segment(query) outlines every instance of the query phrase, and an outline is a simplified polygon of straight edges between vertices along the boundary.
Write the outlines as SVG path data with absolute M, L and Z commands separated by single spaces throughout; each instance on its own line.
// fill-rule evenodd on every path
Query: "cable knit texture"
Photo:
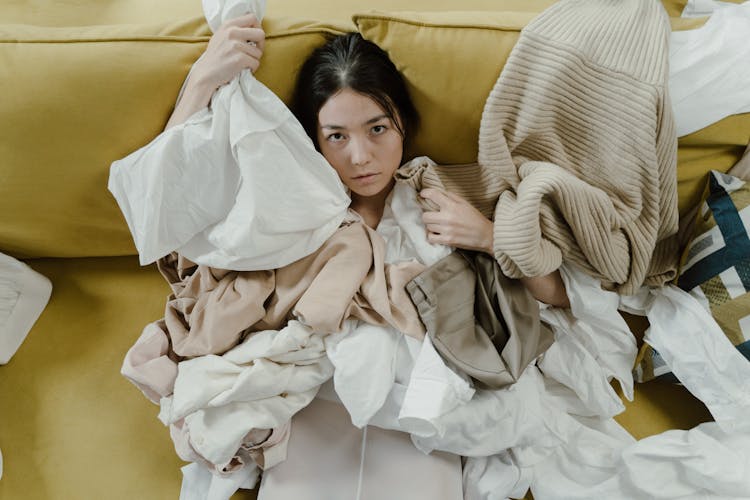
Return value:
M 676 138 L 673 115 L 667 93 L 668 20 L 659 2 L 652 0 L 564 0 L 539 15 L 523 31 L 485 105 L 480 128 L 478 164 L 486 171 L 484 189 L 500 193 L 494 214 L 495 254 L 504 272 L 511 277 L 544 275 L 558 268 L 563 260 L 573 261 L 623 294 L 632 293 L 643 284 L 660 285 L 675 276 L 678 252 L 677 243 Z

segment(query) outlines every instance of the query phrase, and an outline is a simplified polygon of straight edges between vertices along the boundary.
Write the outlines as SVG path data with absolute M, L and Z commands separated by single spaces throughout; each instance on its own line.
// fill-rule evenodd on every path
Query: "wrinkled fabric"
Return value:
M 254 488 L 258 480 L 259 474 L 257 469 L 249 468 L 228 478 L 215 475 L 195 462 L 181 468 L 183 479 L 180 492 L 180 500 L 227 500 L 238 488 L 250 489 Z
M 750 363 L 733 345 L 707 310 L 690 294 L 674 286 L 670 286 L 659 289 L 643 289 L 640 294 L 622 298 L 622 307 L 629 312 L 648 316 L 650 327 L 645 333 L 644 340 L 657 350 L 672 372 L 689 391 L 704 403 L 718 424 L 726 432 L 736 431 L 741 428 L 750 429 L 746 416 L 750 411 Z
M 411 356 L 403 351 L 404 345 L 400 338 L 405 331 L 396 328 L 371 325 L 360 322 L 350 333 L 341 333 L 328 336 L 325 340 L 327 354 L 334 367 L 334 385 L 337 396 L 349 412 L 353 425 L 360 427 L 366 425 L 381 408 L 395 381 L 399 365 L 412 363 Z M 412 187 L 397 183 L 387 198 L 383 216 L 375 231 L 386 241 L 384 260 L 389 266 L 417 260 L 421 266 L 433 264 L 452 252 L 449 247 L 428 243 L 421 218 L 422 214 L 416 193 Z M 400 283 L 400 290 L 405 293 L 404 283 Z M 412 305 L 407 295 L 405 300 Z M 364 351 L 368 356 L 361 356 Z
M 580 400 L 581 407 L 577 410 L 578 414 L 611 417 L 625 410 L 618 394 L 611 389 L 610 380 L 616 379 L 626 397 L 632 401 L 633 397 L 632 367 L 637 353 L 636 341 L 626 323 L 618 312 L 620 297 L 615 293 L 601 289 L 600 282 L 573 265 L 563 265 L 560 270 L 571 305 L 570 310 L 548 307 L 542 307 L 541 318 L 555 331 L 555 341 L 537 365 L 545 374 L 573 390 Z M 585 378 L 581 376 L 581 370 L 592 375 Z
M 400 333 L 391 328 L 365 324 L 360 324 L 350 330 L 330 335 L 325 338 L 326 355 L 334 367 L 333 380 L 337 396 L 349 412 L 352 424 L 359 428 L 365 426 L 384 403 L 395 379 L 396 359 Z
M 159 417 L 166 426 L 182 421 L 183 433 L 187 433 L 191 448 L 207 461 L 222 469 L 228 466 L 246 440 L 246 436 L 255 429 L 273 429 L 285 425 L 294 413 L 309 404 L 321 384 L 332 376 L 333 368 L 326 356 L 322 338 L 297 321 L 291 321 L 282 330 L 256 332 L 239 345 L 222 356 L 206 355 L 179 363 L 173 394 L 161 401 L 161 411 Z M 274 465 L 266 456 L 265 466 L 270 467 Z
M 687 0 L 687 1 L 680 15 L 683 18 L 687 18 L 708 17 L 718 10 L 735 5 L 735 2 L 728 2 L 716 0 Z
M 403 285 L 425 267 L 412 258 L 402 259 L 405 244 L 412 256 L 414 247 L 407 238 L 393 238 L 387 247 L 380 235 L 360 222 L 351 222 L 344 226 L 316 253 L 279 270 L 236 272 L 198 266 L 176 253 L 160 260 L 159 269 L 173 288 L 164 319 L 147 326 L 127 355 L 121 371 L 153 401 L 161 405 L 160 419 L 169 427 L 179 457 L 200 463 L 218 473 L 228 474 L 254 464 L 270 467 L 284 459 L 283 447 L 264 439 L 259 452 L 253 431 L 266 429 L 276 436 L 294 413 L 308 404 L 321 384 L 331 376 L 333 369 L 323 343 L 324 336 L 337 331 L 343 339 L 362 320 L 362 338 L 369 342 L 388 329 L 375 326 L 392 324 L 423 339 L 423 328 Z M 411 189 L 391 198 L 411 215 L 400 222 L 411 228 L 421 216 Z M 450 251 L 424 242 L 417 244 L 425 258 L 431 259 Z M 385 227 L 392 235 L 402 230 L 397 223 Z M 363 401 L 355 385 L 350 393 Z M 273 326 L 286 324 L 278 332 Z M 385 264 L 386 253 L 393 262 Z M 380 390 L 390 390 L 386 383 Z M 364 413 L 377 411 L 377 406 Z
M 505 500 L 509 498 L 523 498 L 530 487 L 531 480 L 529 469 L 522 469 L 516 466 L 511 452 L 506 451 L 487 457 L 468 457 L 464 462 L 463 470 L 464 500 Z
M 404 285 L 425 267 L 412 260 L 384 265 L 385 245 L 380 235 L 359 221 L 342 226 L 316 252 L 283 268 L 264 271 L 231 271 L 194 265 L 181 256 L 173 254 L 159 261 L 159 268 L 173 290 L 165 309 L 165 322 L 175 354 L 186 357 L 223 353 L 238 343 L 250 331 L 281 328 L 291 317 L 296 317 L 317 332 L 328 333 L 340 331 L 346 318 L 356 318 L 374 324 L 388 324 L 419 338 L 425 333 L 415 309 L 404 289 Z
M 750 45 L 746 42 L 750 37 L 750 2 L 736 4 L 715 2 L 722 6 L 705 14 L 711 16 L 705 24 L 697 29 L 672 32 L 670 36 L 670 64 L 669 89 L 674 110 L 678 138 L 708 126 L 730 115 L 750 112 L 750 88 L 747 83 L 750 79 Z
M 172 394 L 174 389 L 174 382 L 178 373 L 177 365 L 180 359 L 170 348 L 170 342 L 163 319 L 145 326 L 140 336 L 126 354 L 121 369 L 121 374 L 142 391 L 145 396 L 155 404 L 159 404 L 161 399 Z
M 43 311 L 49 300 L 52 289 L 51 282 L 46 277 L 35 271 L 27 265 L 7 255 L 0 253 L 0 365 L 7 364 L 16 352 Z
M 130 229 L 142 264 L 149 264 L 175 250 L 198 264 L 217 268 L 243 270 L 273 269 L 284 266 L 312 253 L 331 236 L 345 218 L 350 202 L 346 189 L 333 169 L 316 149 L 293 114 L 275 94 L 255 78 L 249 70 L 243 70 L 235 79 L 218 89 L 212 97 L 210 108 L 199 111 L 184 122 L 164 131 L 149 144 L 112 164 L 108 187 L 117 201 Z M 260 20 L 265 6 L 265 1 L 229 1 L 209 0 L 203 3 L 210 25 L 214 30 L 224 21 L 252 10 Z
M 488 388 L 497 389 L 515 382 L 527 365 L 548 348 L 553 339 L 551 331 L 539 321 L 539 306 L 522 283 L 510 279 L 503 275 L 496 261 L 489 256 L 477 252 L 457 251 L 436 263 L 407 284 L 407 289 L 438 351 L 462 372 L 470 376 Z

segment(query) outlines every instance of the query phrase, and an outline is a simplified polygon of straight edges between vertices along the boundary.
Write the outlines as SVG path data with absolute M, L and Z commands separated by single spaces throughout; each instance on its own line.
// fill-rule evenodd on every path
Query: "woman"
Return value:
M 415 134 L 419 118 L 409 96 L 404 80 L 384 51 L 358 34 L 347 34 L 335 38 L 314 52 L 301 67 L 293 96 L 292 110 L 315 145 L 350 191 L 351 209 L 361 216 L 364 223 L 374 229 L 394 214 L 386 214 L 395 185 L 394 174 L 402 163 L 405 145 Z M 351 498 L 354 489 L 365 498 L 461 498 L 461 467 L 457 455 L 441 452 L 424 455 L 415 448 L 406 433 L 368 426 L 360 430 L 353 427 L 349 416 L 341 405 L 326 400 L 326 389 L 322 389 L 317 398 L 295 416 L 286 460 L 265 472 L 259 498 L 270 500 L 285 498 Z M 204 54 L 195 64 L 167 127 L 180 123 L 210 104 L 213 93 L 245 69 L 257 70 L 263 53 L 264 33 L 254 16 L 248 15 L 227 22 L 213 35 Z M 426 188 L 418 194 L 438 205 L 439 210 L 424 212 L 423 219 L 428 242 L 493 254 L 493 223 L 458 195 Z M 559 272 L 522 280 L 535 299 L 557 306 L 568 306 L 567 296 Z M 362 455 L 350 453 L 361 445 Z M 365 460 L 365 441 L 368 455 Z
M 374 229 L 380 221 L 386 202 L 394 184 L 393 174 L 402 162 L 405 142 L 416 132 L 418 117 L 402 78 L 386 53 L 356 33 L 338 37 L 313 53 L 303 66 L 297 81 L 292 109 L 319 150 L 336 171 L 345 185 L 351 190 L 352 208 Z M 228 21 L 212 36 L 205 53 L 194 65 L 181 97 L 168 123 L 167 128 L 182 122 L 193 114 L 209 105 L 213 93 L 244 69 L 257 70 L 263 53 L 265 35 L 254 15 L 250 14 Z M 440 210 L 424 212 L 423 218 L 429 242 L 493 254 L 493 224 L 459 195 L 426 188 L 419 195 L 436 203 Z M 569 303 L 560 275 L 557 271 L 545 276 L 521 278 L 524 284 L 536 299 L 554 306 L 567 307 Z

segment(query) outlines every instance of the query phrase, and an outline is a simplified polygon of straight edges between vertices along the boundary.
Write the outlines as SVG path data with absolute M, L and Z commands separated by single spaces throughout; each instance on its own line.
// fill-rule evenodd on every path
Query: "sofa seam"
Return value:
M 433 22 L 411 20 L 390 15 L 370 14 L 356 14 L 351 18 L 359 28 L 359 21 L 363 19 L 367 19 L 398 23 L 420 27 L 431 28 L 456 29 L 474 29 L 488 31 L 513 32 L 520 32 L 525 25 L 516 28 L 508 27 L 500 27 L 487 24 L 469 24 L 465 23 L 455 24 L 449 24 Z

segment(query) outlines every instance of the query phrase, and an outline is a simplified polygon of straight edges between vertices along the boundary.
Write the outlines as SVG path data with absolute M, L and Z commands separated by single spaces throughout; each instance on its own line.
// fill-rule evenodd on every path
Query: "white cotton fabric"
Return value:
M 511 451 L 505 451 L 495 455 L 484 457 L 468 457 L 464 462 L 463 471 L 464 500 L 504 500 L 508 498 L 523 498 L 530 487 L 532 477 L 529 469 L 523 469 L 517 466 Z
M 46 277 L 35 271 L 25 264 L 7 255 L 0 253 L 0 365 L 7 364 L 25 339 L 34 324 L 48 303 L 52 288 L 51 282 Z
M 690 18 L 707 17 L 714 13 L 717 10 L 735 5 L 735 2 L 729 2 L 714 0 L 688 0 L 680 15 L 683 18 Z
M 573 265 L 563 265 L 560 270 L 571 304 L 570 310 L 542 306 L 540 318 L 550 326 L 555 334 L 555 341 L 538 365 L 545 375 L 554 379 L 574 391 L 583 407 L 576 408 L 580 415 L 613 417 L 626 409 L 609 383 L 613 378 L 617 380 L 627 398 L 632 401 L 633 389 L 632 366 L 637 353 L 636 342 L 625 321 L 618 313 L 619 295 L 613 292 L 602 290 L 599 281 L 589 276 Z M 582 371 L 590 376 L 582 377 Z
M 149 144 L 111 165 L 108 186 L 124 214 L 143 265 L 151 263 L 173 250 L 199 264 L 231 270 L 258 270 L 282 267 L 316 251 L 344 220 L 350 201 L 345 187 L 323 156 L 317 152 L 303 128 L 282 101 L 246 69 L 230 83 L 220 88 L 212 97 L 210 109 L 200 111 L 181 124 L 164 131 Z M 211 28 L 215 30 L 222 22 L 247 12 L 254 12 L 261 18 L 266 2 L 205 0 L 203 4 Z
M 408 365 L 406 373 L 407 380 L 421 345 L 409 344 L 403 334 L 389 327 L 370 325 L 360 322 L 355 324 L 354 331 L 330 335 L 325 340 L 327 355 L 334 367 L 334 385 L 336 394 L 349 413 L 353 424 L 358 428 L 367 425 L 384 404 L 397 378 L 398 366 Z M 376 230 L 386 241 L 385 263 L 391 264 L 405 261 L 416 260 L 428 266 L 433 264 L 451 252 L 449 247 L 433 244 L 427 241 L 425 228 L 422 222 L 422 211 L 416 199 L 417 192 L 407 184 L 396 183 L 386 202 L 383 215 Z M 471 390 L 466 382 L 461 380 L 466 389 Z M 390 430 L 399 426 L 384 426 Z M 434 388 L 443 382 L 436 382 Z M 439 358 L 433 348 L 434 356 Z M 460 378 L 452 372 L 453 377 Z
M 296 364 L 294 370 L 304 370 L 312 360 L 328 360 L 329 368 L 315 377 L 270 376 L 287 381 L 304 380 L 310 400 L 324 380 L 331 379 L 317 397 L 342 403 L 355 427 L 373 426 L 409 433 L 413 444 L 422 452 L 443 451 L 466 457 L 464 471 L 464 500 L 490 500 L 521 497 L 529 488 L 536 499 L 739 498 L 747 491 L 750 466 L 750 425 L 741 417 L 748 413 L 748 364 L 728 342 L 708 313 L 692 297 L 676 288 L 642 289 L 636 296 L 624 297 L 602 290 L 601 283 L 572 266 L 564 265 L 560 270 L 571 302 L 570 310 L 542 307 L 541 316 L 554 330 L 556 342 L 537 362 L 528 367 L 516 383 L 502 390 L 478 389 L 444 362 L 431 346 L 428 335 L 421 341 L 387 328 L 346 321 L 344 332 L 319 338 L 294 321 L 289 332 L 262 332 L 251 347 L 252 336 L 229 353 L 231 360 L 208 356 L 181 363 L 175 395 L 182 389 L 194 388 L 201 406 L 217 404 L 216 413 L 198 418 L 185 416 L 192 446 L 217 460 L 226 458 L 238 447 L 238 440 L 252 426 L 270 428 L 311 401 L 302 401 L 293 407 L 269 404 L 283 387 L 274 380 L 265 381 L 266 360 Z M 610 382 L 617 379 L 627 397 L 632 397 L 633 384 L 631 372 L 636 353 L 635 343 L 617 309 L 647 315 L 652 326 L 646 336 L 688 388 L 705 402 L 718 421 L 687 431 L 670 431 L 638 442 L 611 417 L 624 409 Z M 388 202 L 379 230 L 389 231 L 388 259 L 438 258 L 444 250 L 423 246 L 426 236 L 410 207 L 417 202 L 412 188 L 397 187 Z M 194 409 L 189 403 L 165 401 L 165 411 L 174 421 Z M 261 401 L 224 404 L 258 391 L 269 397 Z M 216 372 L 202 373 L 191 368 L 215 363 Z M 214 454 L 223 438 L 227 444 L 224 455 Z M 406 200 L 405 206 L 394 211 L 396 200 Z M 413 225 L 401 222 L 402 209 L 405 216 Z M 198 443 L 195 435 L 212 444 Z
M 26 264 L 0 252 L 0 365 L 7 364 L 19 348 L 48 303 L 52 288 L 51 282 L 46 277 L 35 271 Z M 0 479 L 3 473 L 3 457 L 0 451 Z
M 260 476 L 258 467 L 245 467 L 225 477 L 212 474 L 209 470 L 195 463 L 191 463 L 182 467 L 183 478 L 179 500 L 225 500 L 229 498 L 240 488 L 251 489 L 255 487 Z
M 464 492 L 466 500 L 518 498 L 529 488 L 537 499 L 558 499 L 707 498 L 747 498 L 750 438 L 745 421 L 738 416 L 747 413 L 747 362 L 725 343 L 725 337 L 718 331 L 705 335 L 713 320 L 689 295 L 672 287 L 651 290 L 644 288 L 639 296 L 623 298 L 601 289 L 600 283 L 573 267 L 565 266 L 561 270 L 571 301 L 571 311 L 544 308 L 542 315 L 556 333 L 556 343 L 564 344 L 564 352 L 549 351 L 536 365 L 529 366 L 515 385 L 499 391 L 476 390 L 468 401 L 457 402 L 445 391 L 420 392 L 420 399 L 410 395 L 410 386 L 418 380 L 420 358 L 430 352 L 427 346 L 402 343 L 397 352 L 412 363 L 410 371 L 396 375 L 389 397 L 370 423 L 377 426 L 409 432 L 415 445 L 423 451 L 442 450 L 467 456 L 464 468 Z M 672 366 L 686 365 L 686 386 L 708 404 L 719 423 L 703 424 L 689 431 L 670 431 L 638 442 L 611 417 L 623 409 L 609 381 L 617 378 L 625 393 L 633 394 L 631 370 L 636 354 L 634 342 L 618 312 L 618 307 L 648 315 L 653 326 L 647 336 L 669 354 L 665 357 Z M 448 368 L 444 363 L 431 382 L 447 387 L 456 375 L 441 371 Z M 417 415 L 403 418 L 405 408 L 416 408 Z M 434 411 L 443 405 L 450 411 Z
M 669 92 L 673 107 L 678 138 L 696 131 L 731 115 L 750 112 L 750 46 L 747 42 L 750 37 L 750 1 L 739 4 L 705 2 L 693 2 L 693 7 L 686 7 L 687 15 L 683 11 L 683 17 L 691 17 L 691 13 L 701 13 L 712 16 L 703 26 L 697 29 L 672 32 L 670 36 L 669 63 Z
M 291 321 L 281 331 L 269 330 L 253 333 L 245 341 L 221 356 L 207 355 L 180 362 L 172 396 L 161 400 L 161 411 L 159 417 L 166 426 L 184 420 L 183 429 L 188 433 L 190 446 L 205 459 L 221 468 L 229 463 L 250 431 L 254 429 L 272 429 L 287 423 L 292 415 L 310 403 L 322 383 L 331 377 L 334 368 L 326 356 L 322 337 L 297 321 Z
M 359 428 L 364 427 L 384 404 L 391 387 L 395 380 L 397 351 L 401 334 L 392 328 L 372 325 L 364 323 L 353 322 L 357 327 L 327 336 L 325 340 L 326 353 L 334 368 L 333 381 L 336 394 L 348 411 L 353 425 Z
M 750 363 L 734 346 L 707 310 L 691 295 L 674 286 L 667 286 L 660 289 L 643 289 L 640 294 L 622 298 L 623 308 L 631 312 L 648 316 L 650 326 L 643 340 L 658 351 L 672 372 L 688 390 L 705 404 L 718 424 L 724 431 L 731 432 L 743 429 L 750 430 L 750 423 L 747 418 L 750 411 Z
M 568 436 L 565 443 L 531 467 L 531 492 L 539 499 L 580 499 L 603 498 L 628 500 L 634 498 L 701 498 L 708 499 L 747 498 L 750 449 L 750 427 L 742 416 L 747 414 L 749 364 L 731 345 L 710 316 L 690 295 L 674 287 L 668 286 L 657 289 L 644 288 L 635 296 L 621 298 L 620 308 L 633 313 L 647 314 L 651 325 L 645 339 L 666 356 L 667 363 L 690 391 L 707 404 L 717 421 L 700 425 L 688 431 L 673 430 L 635 442 L 614 420 L 600 417 L 582 418 L 567 410 L 572 419 L 566 422 Z M 526 464 L 507 460 L 499 462 L 492 460 L 499 478 L 528 473 Z M 571 302 L 577 301 L 581 293 L 571 293 Z M 546 397 L 554 395 L 548 386 Z M 569 291 L 572 283 L 566 279 Z

